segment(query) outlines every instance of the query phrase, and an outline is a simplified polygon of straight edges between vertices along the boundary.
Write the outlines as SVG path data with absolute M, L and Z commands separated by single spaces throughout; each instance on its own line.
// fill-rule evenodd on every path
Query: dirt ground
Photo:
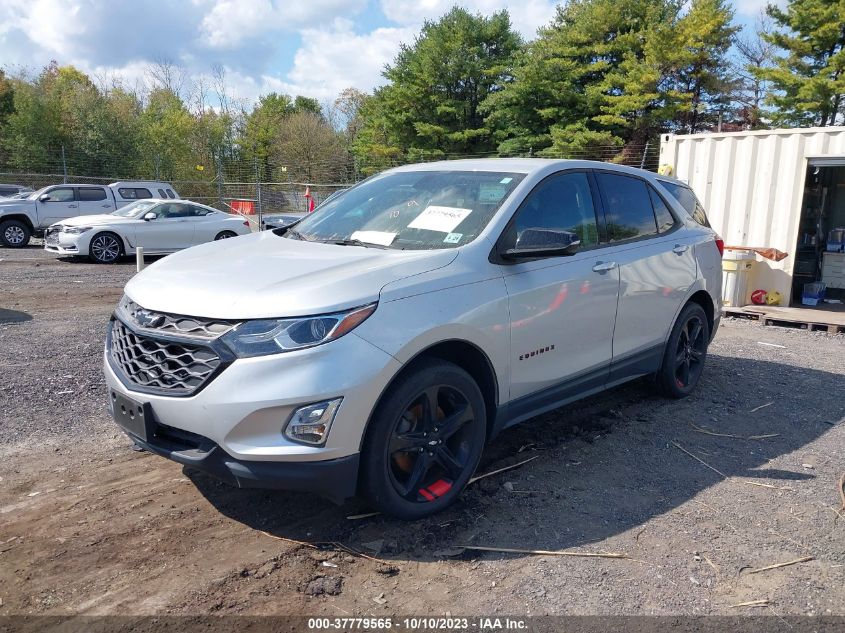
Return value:
M 487 450 L 479 471 L 485 473 L 533 457 L 532 462 L 474 483 L 453 508 L 429 520 L 405 523 L 380 517 L 348 519 L 369 510 L 358 500 L 341 507 L 301 494 L 234 489 L 156 456 L 134 452 L 107 416 L 100 368 L 105 324 L 124 284 L 135 271 L 132 262 L 110 267 L 54 259 L 36 247 L 0 253 L 0 614 L 307 614 L 311 615 L 634 614 L 845 614 L 845 515 L 836 483 L 845 469 L 845 337 L 726 321 L 713 344 L 702 384 L 692 397 L 679 402 L 659 398 L 641 381 L 547 414 L 505 432 Z M 463 549 L 467 545 L 626 555 L 616 558 L 513 554 Z M 804 562 L 757 572 L 762 567 L 807 558 Z

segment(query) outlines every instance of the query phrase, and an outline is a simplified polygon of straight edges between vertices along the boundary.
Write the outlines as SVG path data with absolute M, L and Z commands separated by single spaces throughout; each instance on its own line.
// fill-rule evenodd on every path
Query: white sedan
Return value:
M 74 217 L 52 225 L 45 231 L 45 250 L 62 256 L 86 256 L 98 263 L 114 263 L 122 256 L 132 252 L 138 246 L 143 247 L 145 254 L 167 254 L 205 242 L 233 237 L 250 233 L 249 223 L 242 218 L 198 203 L 182 200 L 144 199 L 126 206 L 110 214 Z

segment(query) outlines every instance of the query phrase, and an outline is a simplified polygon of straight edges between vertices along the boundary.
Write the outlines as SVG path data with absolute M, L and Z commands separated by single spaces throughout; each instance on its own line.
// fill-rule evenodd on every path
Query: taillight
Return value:
M 715 239 L 715 243 L 720 254 L 720 256 L 724 256 L 724 247 L 725 249 L 724 241 L 722 238 L 717 235 Z
M 244 226 L 248 227 L 250 226 L 248 221 L 244 221 L 243 224 Z

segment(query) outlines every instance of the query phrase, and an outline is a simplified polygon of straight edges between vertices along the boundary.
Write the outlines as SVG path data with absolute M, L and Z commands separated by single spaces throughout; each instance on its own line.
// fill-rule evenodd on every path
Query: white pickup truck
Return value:
M 152 181 L 122 181 L 106 185 L 78 184 L 64 184 L 45 187 L 22 199 L 0 200 L 0 246 L 18 248 L 26 246 L 33 235 L 41 236 L 46 228 L 56 222 L 77 216 L 109 213 L 139 199 L 149 198 L 178 199 L 178 195 L 169 183 Z

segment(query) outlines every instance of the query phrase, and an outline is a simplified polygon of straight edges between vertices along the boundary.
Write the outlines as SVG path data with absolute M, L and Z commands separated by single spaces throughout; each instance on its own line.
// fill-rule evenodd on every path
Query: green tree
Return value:
M 723 67 L 735 30 L 731 25 L 732 13 L 722 0 L 693 0 L 685 14 L 680 0 L 575 0 L 559 7 L 555 18 L 517 60 L 512 79 L 500 93 L 492 95 L 483 106 L 496 130 L 500 153 L 524 153 L 530 149 L 542 155 L 606 159 L 626 157 L 618 151 L 625 144 L 640 153 L 643 144 L 662 130 L 702 127 L 711 102 L 721 103 L 726 79 Z
M 779 28 L 764 36 L 765 40 L 775 45 L 781 52 L 775 59 L 773 67 L 758 67 L 753 71 L 757 77 L 769 81 L 772 89 L 766 100 L 774 109 L 768 113 L 776 125 L 835 125 L 845 109 L 843 97 L 845 93 L 845 2 L 841 0 L 789 0 L 785 10 L 773 5 L 767 6 L 767 13 Z
M 499 90 L 509 75 L 513 57 L 521 44 L 519 36 L 512 30 L 508 13 L 503 11 L 486 17 L 455 7 L 436 22 L 427 21 L 412 46 L 403 45 L 392 65 L 387 66 L 383 74 L 389 84 L 377 90 L 361 114 L 366 114 L 361 132 L 355 144 L 355 151 L 365 160 L 373 154 L 390 155 L 401 153 L 410 159 L 436 157 L 452 153 L 464 154 L 495 150 L 492 132 L 480 107 L 487 96 Z
M 191 142 L 196 122 L 179 96 L 169 88 L 160 87 L 152 90 L 147 99 L 146 106 L 139 117 L 139 147 L 143 160 L 144 171 L 158 178 L 169 180 L 194 178 L 196 162 Z

